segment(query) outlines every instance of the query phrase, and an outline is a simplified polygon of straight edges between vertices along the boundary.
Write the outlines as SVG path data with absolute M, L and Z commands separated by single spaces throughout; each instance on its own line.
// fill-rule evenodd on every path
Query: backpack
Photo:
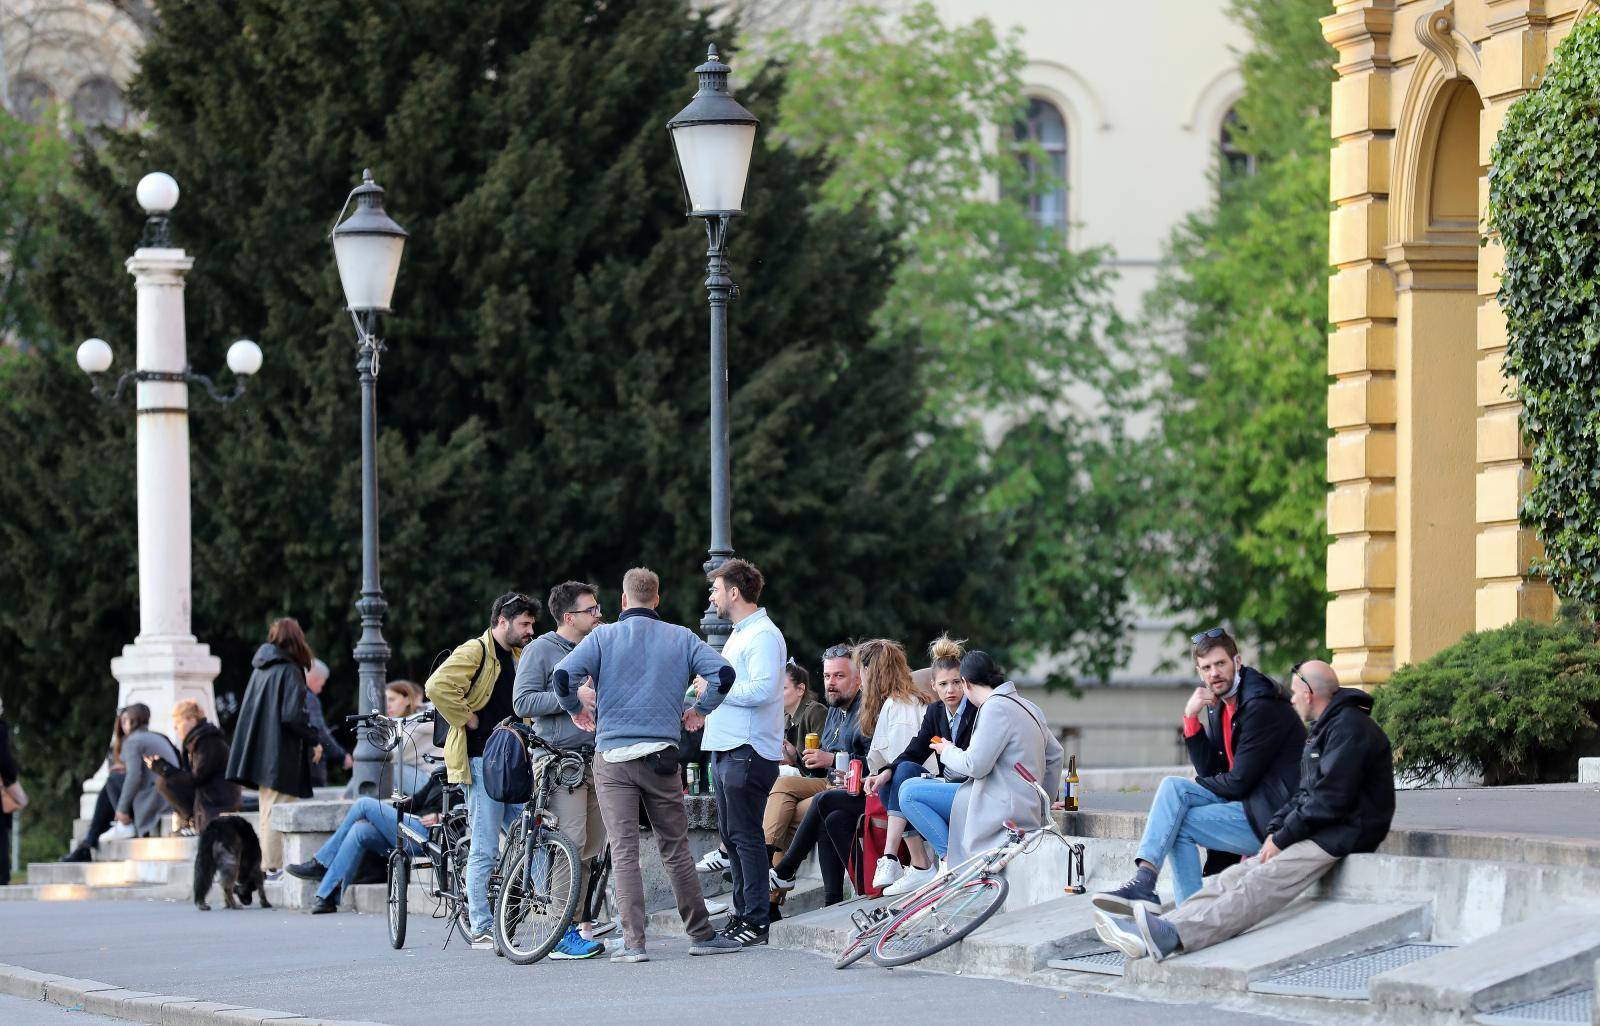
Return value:
M 450 725 L 444 717 L 436 712 L 433 721 L 433 743 L 435 747 L 444 748 L 446 743 Z M 486 647 L 481 638 L 476 639 L 480 647 L 480 662 L 469 684 L 469 688 L 476 686 L 487 659 Z M 452 653 L 454 649 L 443 649 L 436 656 L 430 668 L 429 679 L 433 674 Z
M 489 799 L 505 804 L 523 804 L 533 796 L 533 769 L 528 754 L 524 732 L 527 728 L 513 719 L 508 719 L 496 727 L 485 744 L 481 767 L 481 782 Z

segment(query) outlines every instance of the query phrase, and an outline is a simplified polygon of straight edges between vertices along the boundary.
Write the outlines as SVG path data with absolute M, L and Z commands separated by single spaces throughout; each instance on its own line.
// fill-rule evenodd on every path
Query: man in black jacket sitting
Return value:
M 1133 958 L 1149 956 L 1158 961 L 1177 953 L 1197 951 L 1238 935 L 1283 908 L 1349 853 L 1374 851 L 1388 833 L 1395 807 L 1391 744 L 1371 716 L 1372 696 L 1354 688 L 1339 688 L 1336 674 L 1326 662 L 1314 661 L 1297 665 L 1291 672 L 1292 701 L 1297 712 L 1313 723 L 1302 755 L 1300 783 L 1295 795 L 1274 814 L 1259 854 L 1211 879 L 1197 894 L 1165 917 L 1136 905 L 1132 918 L 1096 910 L 1096 928 L 1101 938 Z
M 1184 712 L 1184 735 L 1197 780 L 1168 776 L 1158 789 L 1136 857 L 1136 875 L 1119 889 L 1094 895 L 1092 904 L 1104 911 L 1129 917 L 1137 906 L 1160 912 L 1155 882 L 1163 859 L 1171 858 L 1174 898 L 1179 904 L 1201 888 L 1202 876 L 1199 847 L 1245 855 L 1259 850 L 1272 816 L 1295 790 L 1305 726 L 1273 680 L 1242 663 L 1235 640 L 1220 626 L 1192 637 L 1195 664 L 1203 684 L 1191 695 Z

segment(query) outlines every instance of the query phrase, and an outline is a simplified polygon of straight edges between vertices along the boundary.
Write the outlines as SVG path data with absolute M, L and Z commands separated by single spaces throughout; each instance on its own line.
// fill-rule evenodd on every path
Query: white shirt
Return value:
M 787 652 L 784 638 L 763 607 L 759 608 L 735 624 L 722 654 L 735 670 L 735 681 L 719 706 L 707 717 L 702 743 L 703 751 L 730 751 L 748 743 L 762 758 L 781 761 L 784 719 L 782 694 Z
M 897 759 L 919 732 L 925 708 L 921 703 L 890 697 L 880 709 L 869 749 L 866 768 L 868 772 L 877 772 L 885 768 Z

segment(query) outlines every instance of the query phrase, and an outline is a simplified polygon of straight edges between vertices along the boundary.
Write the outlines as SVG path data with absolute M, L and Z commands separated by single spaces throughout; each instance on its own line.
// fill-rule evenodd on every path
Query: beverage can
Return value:
M 851 795 L 860 795 L 862 786 L 862 778 L 864 767 L 861 759 L 851 759 L 849 765 L 846 786 L 847 793 Z
M 807 733 L 804 739 L 804 748 L 807 750 L 816 750 L 820 748 L 820 734 L 816 733 Z
M 687 794 L 699 794 L 699 769 L 698 765 L 690 763 L 687 767 Z
M 835 752 L 834 768 L 842 773 L 847 772 L 849 761 L 848 753 L 843 751 Z

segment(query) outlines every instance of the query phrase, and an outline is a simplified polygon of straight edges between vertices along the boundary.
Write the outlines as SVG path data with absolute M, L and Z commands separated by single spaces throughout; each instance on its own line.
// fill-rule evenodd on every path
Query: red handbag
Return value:
M 888 814 L 878 795 L 875 793 L 867 796 L 865 810 L 859 821 L 851 857 L 847 867 L 854 889 L 859 897 L 879 897 L 882 891 L 871 885 L 877 862 L 884 852 Z M 903 840 L 897 853 L 903 865 L 908 864 L 909 854 Z

